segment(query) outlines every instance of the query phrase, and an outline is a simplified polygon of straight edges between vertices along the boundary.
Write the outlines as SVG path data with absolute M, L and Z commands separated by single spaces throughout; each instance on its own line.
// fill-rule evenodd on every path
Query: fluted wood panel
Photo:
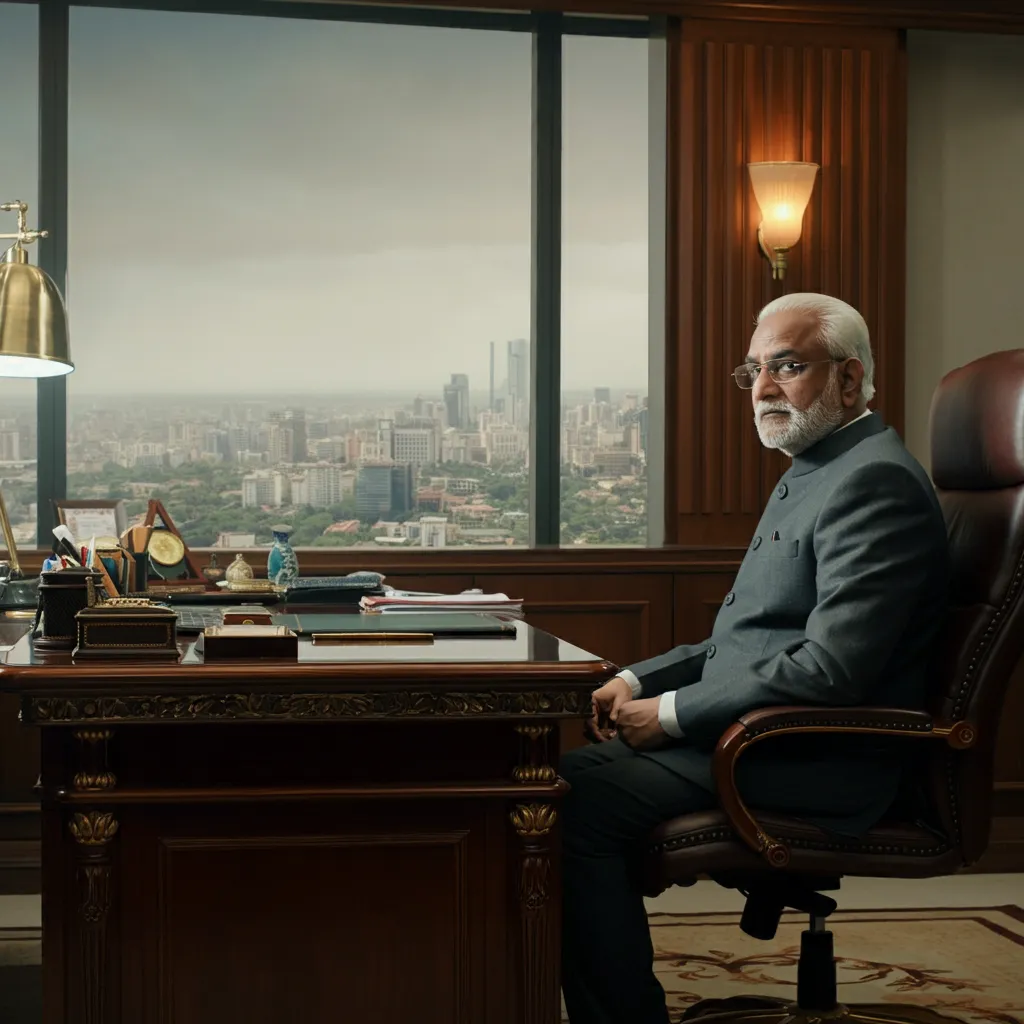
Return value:
M 904 51 L 896 30 L 844 32 L 829 28 L 732 21 L 684 20 L 670 41 L 669 288 L 670 389 L 669 464 L 676 476 L 669 490 L 668 528 L 674 543 L 744 545 L 750 536 L 764 501 L 785 465 L 785 458 L 761 448 L 753 426 L 749 395 L 736 388 L 729 373 L 745 356 L 756 313 L 768 300 L 784 292 L 819 291 L 838 296 L 860 308 L 870 328 L 876 356 L 876 407 L 900 430 L 903 417 L 905 134 Z M 785 280 L 775 283 L 755 240 L 760 213 L 750 185 L 746 163 L 763 160 L 807 160 L 822 167 Z

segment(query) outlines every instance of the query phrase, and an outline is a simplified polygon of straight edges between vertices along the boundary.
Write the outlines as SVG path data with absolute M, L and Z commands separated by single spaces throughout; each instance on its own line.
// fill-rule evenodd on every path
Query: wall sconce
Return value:
M 748 168 L 754 193 L 762 214 L 762 220 L 758 229 L 758 240 L 760 248 L 771 264 L 773 279 L 784 279 L 787 253 L 800 238 L 804 213 L 812 192 L 819 165 L 815 163 L 787 161 L 749 163 Z

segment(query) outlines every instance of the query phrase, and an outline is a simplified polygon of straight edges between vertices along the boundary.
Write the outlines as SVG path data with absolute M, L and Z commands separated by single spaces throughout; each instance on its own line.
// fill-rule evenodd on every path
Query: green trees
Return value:
M 108 462 L 99 474 L 78 472 L 68 475 L 68 498 L 124 499 L 130 520 L 145 513 L 149 497 L 160 497 L 190 547 L 212 547 L 221 532 L 253 534 L 257 545 L 270 545 L 272 524 L 285 520 L 293 527 L 292 542 L 295 546 L 346 547 L 373 541 L 372 524 L 361 524 L 355 532 L 324 533 L 332 523 L 357 519 L 353 496 L 328 509 L 289 506 L 272 509 L 242 508 L 242 477 L 247 470 L 227 463 L 186 463 L 175 468 L 139 466 L 129 469 Z M 646 541 L 646 480 L 642 477 L 607 481 L 565 475 L 561 483 L 562 544 L 571 545 L 643 545 Z M 528 476 L 521 466 L 494 467 L 460 464 L 425 467 L 419 479 L 422 487 L 431 476 L 479 480 L 479 491 L 496 510 L 495 519 L 519 546 L 528 542 L 530 509 Z M 421 512 L 416 510 L 410 518 L 418 519 Z

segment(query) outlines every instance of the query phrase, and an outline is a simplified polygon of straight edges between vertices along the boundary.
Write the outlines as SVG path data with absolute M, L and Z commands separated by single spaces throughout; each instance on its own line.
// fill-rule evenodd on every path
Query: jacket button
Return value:
M 730 605 L 734 602 L 735 598 L 735 594 L 733 592 L 729 592 L 724 599 L 724 603 L 726 606 Z
M 706 654 L 706 658 L 710 659 L 714 657 L 716 653 L 716 648 L 713 644 L 708 647 Z
M 776 492 L 779 498 L 782 499 L 786 497 L 788 493 L 787 485 L 783 483 L 779 485 Z
M 755 551 L 761 544 L 761 536 L 755 536 L 752 543 L 752 547 Z

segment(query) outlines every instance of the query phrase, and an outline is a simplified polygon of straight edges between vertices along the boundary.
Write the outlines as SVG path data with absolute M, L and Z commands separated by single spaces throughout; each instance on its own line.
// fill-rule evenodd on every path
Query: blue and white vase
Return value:
M 287 525 L 272 526 L 273 544 L 268 557 L 267 569 L 268 579 L 278 586 L 288 586 L 298 578 L 299 568 L 297 557 L 289 541 L 289 536 L 292 531 L 291 527 Z

